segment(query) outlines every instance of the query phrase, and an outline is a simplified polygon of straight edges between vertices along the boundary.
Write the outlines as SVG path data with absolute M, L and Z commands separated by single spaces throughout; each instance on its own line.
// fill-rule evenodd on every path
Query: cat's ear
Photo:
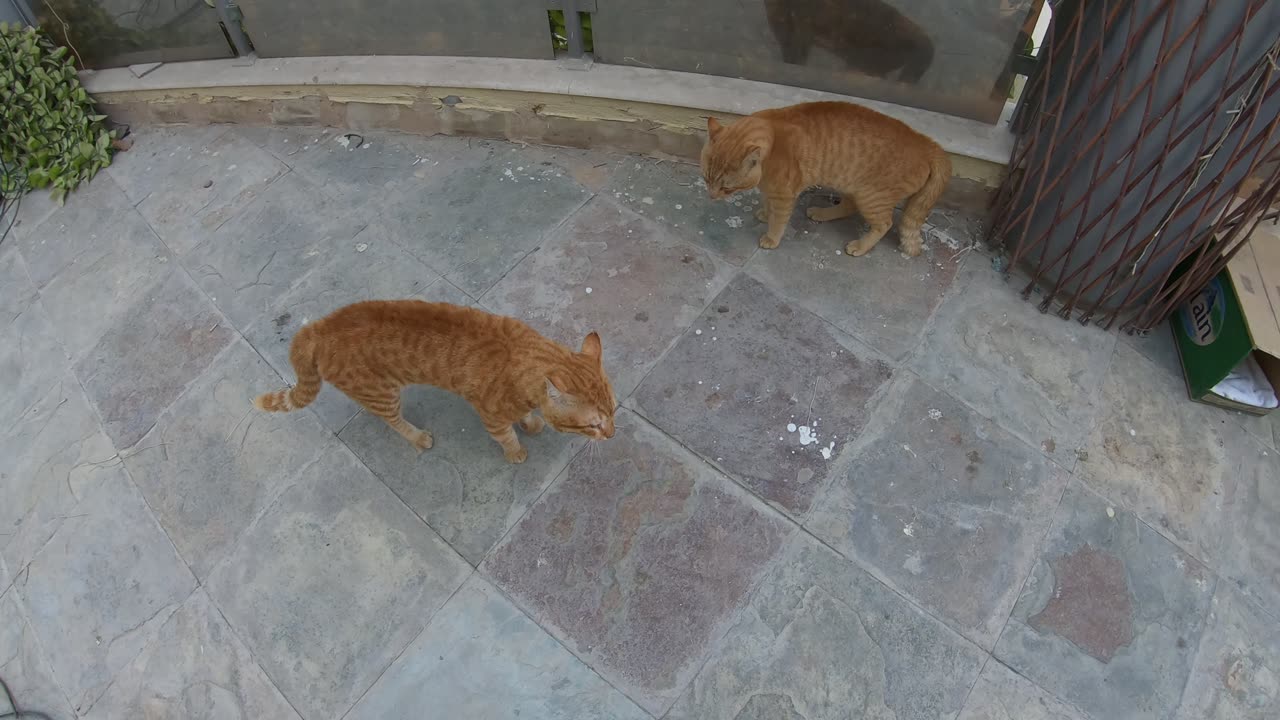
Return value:
M 584 340 L 581 349 L 582 353 L 599 360 L 602 356 L 602 347 L 599 335 L 595 332 L 591 332 Z
M 566 392 L 563 380 L 556 376 L 550 376 L 546 378 L 546 389 L 549 398 L 554 401 L 560 399 Z
M 710 138 L 714 139 L 723 129 L 723 125 L 715 118 L 709 116 L 707 119 L 707 129 Z

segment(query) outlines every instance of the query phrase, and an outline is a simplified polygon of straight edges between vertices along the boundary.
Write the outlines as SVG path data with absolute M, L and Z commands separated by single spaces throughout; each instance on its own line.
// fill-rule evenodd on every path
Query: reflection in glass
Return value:
M 39 23 L 58 43 L 68 45 L 87 68 L 99 68 L 160 61 L 180 61 L 229 57 L 232 53 L 219 24 L 216 10 L 204 0 L 40 0 L 33 3 Z
M 872 76 L 884 78 L 899 70 L 898 81 L 914 84 L 919 81 L 934 60 L 934 44 L 922 28 L 883 0 L 764 0 L 769 27 L 781 48 L 783 63 L 805 65 L 815 45 L 840 58 L 852 69 Z

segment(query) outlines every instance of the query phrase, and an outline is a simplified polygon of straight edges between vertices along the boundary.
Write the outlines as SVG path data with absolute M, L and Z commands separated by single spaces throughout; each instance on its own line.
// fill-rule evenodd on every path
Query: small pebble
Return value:
M 590 287 L 586 287 L 585 290 L 586 294 L 590 294 L 593 292 L 593 288 Z

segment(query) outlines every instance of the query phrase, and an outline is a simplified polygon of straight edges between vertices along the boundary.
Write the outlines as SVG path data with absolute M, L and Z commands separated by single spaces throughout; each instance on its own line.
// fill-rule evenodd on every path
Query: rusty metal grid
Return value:
M 1220 271 L 1262 220 L 1276 220 L 1270 209 L 1280 197 L 1280 66 L 1280 1 L 1262 0 L 1217 3 L 1212 0 L 1079 0 L 1057 3 L 1039 69 L 1030 79 L 1012 123 L 1019 138 L 1006 180 L 994 200 L 990 241 L 1011 251 L 1010 267 L 1025 268 L 1031 276 L 1022 293 L 1028 298 L 1037 287 L 1045 291 L 1039 308 L 1046 312 L 1056 304 L 1059 315 L 1135 332 L 1149 331 Z

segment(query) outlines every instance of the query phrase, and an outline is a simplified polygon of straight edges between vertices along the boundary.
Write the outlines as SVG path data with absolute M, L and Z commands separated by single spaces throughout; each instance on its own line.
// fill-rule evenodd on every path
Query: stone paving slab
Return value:
M 709 197 L 698 166 L 691 164 L 626 157 L 617 163 L 601 194 L 652 220 L 672 228 L 673 232 L 688 241 L 713 251 L 733 265 L 742 266 L 756 253 L 763 227 L 753 216 L 763 200 L 759 192 L 744 193 L 723 201 L 713 201 Z
M 197 583 L 149 512 L 141 496 L 123 473 L 115 474 L 87 492 L 60 528 L 15 581 L 14 588 L 23 596 L 30 620 L 54 674 L 78 713 L 87 713 L 115 676 L 155 639 L 164 623 L 190 594 Z
M 933 385 L 961 399 L 1033 447 L 1039 447 L 1065 467 L 1073 466 L 1076 450 L 1084 444 L 1098 407 L 1097 397 L 1113 354 L 1115 338 L 1094 328 L 1040 313 L 1035 304 L 1022 300 L 1011 281 L 1005 282 L 984 263 L 975 262 L 957 278 L 957 292 L 940 307 L 922 344 L 908 365 Z
M 41 297 L 45 308 L 59 333 L 67 353 L 74 359 L 79 359 L 110 329 L 132 310 L 139 297 L 171 268 L 171 256 L 143 218 L 134 210 L 85 236 L 84 242 L 68 242 L 41 246 L 67 260 L 41 288 Z M 27 256 L 37 256 L 44 263 L 43 253 L 27 252 Z M 60 216 L 55 214 L 49 222 L 57 221 Z
M 0 675 L 11 690 L 23 710 L 38 709 L 53 718 L 73 718 L 74 714 L 40 649 L 39 642 L 26 617 L 16 590 L 0 591 Z M 0 714 L 14 711 L 4 698 L 0 697 Z
M 616 687 L 654 715 L 660 716 L 678 695 L 746 598 L 752 584 L 778 552 L 792 528 L 725 478 L 628 411 L 617 414 L 617 436 L 572 461 L 565 475 L 540 499 L 481 568 L 534 619 Z
M 822 320 L 775 295 L 770 289 L 748 277 L 738 276 L 718 295 L 636 392 L 631 402 L 641 414 L 772 504 L 794 515 L 804 515 L 838 463 L 847 443 L 858 436 L 870 417 L 869 401 L 893 373 L 888 365 Z
M 93 252 L 104 243 L 114 241 L 117 226 L 129 219 L 139 217 L 125 193 L 111 177 L 104 174 L 81 186 L 62 206 L 51 203 L 40 223 L 16 225 L 10 237 L 21 250 L 31 280 L 37 288 L 42 288 L 67 267 L 87 253 Z M 33 196 L 29 195 L 23 198 L 24 208 Z
M 104 430 L 119 450 L 132 447 L 153 425 L 160 414 L 233 338 L 234 331 L 184 272 L 175 269 L 139 297 L 131 310 L 124 314 L 76 364 L 75 372 L 103 422 Z
M 907 375 L 877 404 L 876 419 L 852 452 L 849 468 L 838 478 L 804 523 L 807 529 L 839 551 L 861 563 L 889 585 L 945 620 L 962 634 L 988 650 L 994 646 L 1034 560 L 1037 542 L 1047 529 L 1069 477 L 1060 467 L 952 398 Z
M 420 453 L 382 420 L 367 413 L 360 414 L 340 434 L 341 439 L 418 515 L 471 564 L 478 564 L 588 441 L 583 436 L 558 433 L 549 427 L 534 437 L 517 430 L 529 454 L 525 463 L 514 465 L 507 462 L 498 444 L 491 439 L 472 406 L 458 396 L 439 389 L 419 386 L 406 389 L 402 395 L 402 413 L 407 420 L 433 434 L 433 447 Z
M 157 632 L 155 640 L 122 671 L 101 699 L 85 717 L 91 720 L 114 720 L 128 718 L 255 718 L 278 720 L 298 720 L 298 715 L 265 675 L 202 589 L 197 589 Z
M 335 717 L 350 707 L 427 624 L 433 614 L 461 584 L 472 569 L 411 512 L 336 440 L 302 471 L 245 534 L 235 549 L 215 570 L 205 587 L 276 686 L 306 720 Z
M 1280 629 L 1275 618 L 1259 610 L 1227 582 L 1221 582 L 1218 587 L 1187 688 L 1177 717 L 1181 720 L 1266 720 L 1280 716 L 1280 677 L 1276 674 L 1280 666 Z
M 1087 459 L 1078 465 L 1076 475 L 1098 492 L 1125 505 L 1188 552 L 1204 561 L 1219 556 L 1227 504 L 1231 503 L 1237 480 L 1235 448 L 1245 433 L 1228 415 L 1217 409 L 1187 401 L 1181 379 L 1164 372 L 1123 342 L 1119 347 L 1101 394 L 1102 410 L 1086 444 Z
M 808 537 L 798 537 L 762 583 L 744 613 L 667 717 L 673 720 L 733 720 L 737 718 L 822 720 L 852 717 L 901 720 L 950 717 L 958 713 L 987 656 L 981 650 L 927 616 L 862 571 Z
M 850 220 L 830 223 L 811 223 L 812 230 L 802 230 L 773 250 L 759 251 L 747 266 L 747 272 L 792 300 L 897 361 L 918 344 L 924 328 L 956 276 L 960 263 L 955 249 L 927 237 L 921 257 L 907 258 L 898 250 L 896 238 L 888 238 L 865 256 L 854 258 L 843 253 L 844 245 L 863 231 L 860 227 L 849 228 Z
M 508 149 L 492 151 L 476 149 L 451 173 L 432 184 L 428 193 L 417 190 L 399 192 L 373 226 L 374 235 L 392 239 L 470 295 L 479 298 L 537 246 L 553 241 L 558 235 L 557 228 L 591 197 L 589 193 L 561 171 L 537 165 Z
M 128 196 L 131 205 L 138 205 L 154 193 L 163 191 L 171 186 L 175 178 L 183 176 L 184 172 L 207 147 L 233 129 L 225 124 L 194 127 L 148 127 L 130 128 L 134 143 L 130 151 L 113 155 L 112 164 L 103 172 L 114 180 Z
M 1067 490 L 1037 562 L 995 650 L 997 659 L 1058 697 L 1099 718 L 1167 718 L 1176 710 L 1199 643 L 1217 580 L 1207 568 L 1127 512 L 1074 482 Z
M 997 660 L 988 660 L 957 720 L 1090 720 L 1084 714 L 1053 697 L 1030 681 L 1015 673 Z
M 369 211 L 319 191 L 316 186 L 292 173 L 274 182 L 259 198 L 221 226 L 181 259 L 193 277 L 236 327 L 243 330 L 281 298 L 299 279 L 331 257 L 354 246 L 353 238 L 368 224 Z
M 417 298 L 429 301 L 469 305 L 471 299 L 387 238 L 367 237 L 367 228 L 348 245 L 335 248 L 325 263 L 316 268 L 283 296 L 245 331 L 245 337 L 291 385 L 297 379 L 289 358 L 290 342 L 304 324 L 318 319 L 346 305 L 364 300 Z M 339 432 L 360 409 L 359 405 L 328 384 L 310 407 L 333 432 Z
M 166 245 L 176 254 L 185 253 L 263 194 L 274 180 L 288 171 L 288 167 L 243 137 L 233 128 L 199 148 L 191 147 L 184 150 L 181 144 L 169 150 L 170 156 L 160 162 L 171 172 L 159 172 L 130 187 L 130 195 L 135 197 L 145 190 L 148 194 L 136 206 Z M 132 184 L 139 179 L 127 166 L 120 175 L 122 183 Z M 175 169 L 168 161 L 185 156 L 185 162 Z M 155 182 L 159 179 L 167 180 L 162 185 Z M 161 143 L 158 153 L 165 152 Z
M 1238 438 L 1227 448 L 1228 470 L 1235 479 L 1235 488 L 1226 517 L 1223 547 L 1215 565 L 1230 582 L 1280 622 L 1280 454 L 1250 438 Z
M 230 551 L 243 532 L 292 477 L 320 454 L 332 438 L 310 413 L 261 413 L 251 405 L 254 396 L 281 387 L 281 378 L 243 341 L 236 340 L 180 398 L 161 415 L 156 424 L 124 461 L 130 473 L 163 527 L 197 577 L 207 579 L 214 565 Z
M 0 474 L 0 529 L 0 555 L 14 573 L 20 572 L 75 511 L 81 499 L 101 484 L 124 476 L 125 470 L 110 441 L 103 432 L 75 377 L 66 371 L 61 380 L 0 434 L 0 458 L 4 458 L 5 468 Z
M 478 576 L 472 576 L 434 617 L 429 625 L 346 717 L 350 720 L 417 720 L 428 707 L 432 716 L 444 718 L 536 718 L 540 720 L 576 720 L 583 717 L 601 720 L 646 720 L 651 717 L 600 678 L 504 598 L 498 590 Z
M 15 282 L 16 293 L 10 294 L 7 289 L 0 289 L 0 298 L 4 298 L 5 313 L 11 318 L 0 330 L 0 387 L 5 390 L 0 396 L 0 416 L 16 421 L 30 411 L 34 405 L 64 379 L 69 362 L 39 299 Z
M 480 300 L 489 310 L 518 317 L 544 334 L 576 350 L 589 332 L 598 332 L 602 339 L 605 366 L 618 399 L 625 398 L 730 277 L 729 266 L 608 200 L 595 198 Z

